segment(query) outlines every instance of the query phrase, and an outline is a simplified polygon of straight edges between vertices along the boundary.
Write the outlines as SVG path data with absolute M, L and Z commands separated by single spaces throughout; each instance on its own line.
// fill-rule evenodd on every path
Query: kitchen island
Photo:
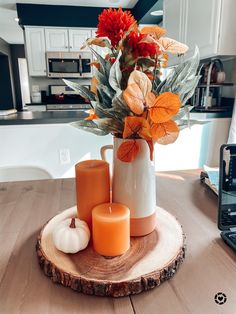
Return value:
M 78 162 L 87 159 L 100 159 L 100 148 L 104 145 L 112 144 L 112 135 L 100 136 L 72 127 L 70 123 L 85 118 L 88 114 L 84 110 L 79 111 L 20 112 L 8 116 L 0 117 L 0 141 L 1 145 L 0 164 L 0 183 L 1 181 L 1 168 L 18 167 L 38 167 L 46 171 L 54 178 L 74 177 L 74 165 Z M 155 145 L 155 169 L 158 171 L 201 168 L 205 163 L 209 166 L 217 166 L 219 159 L 219 149 L 222 144 L 227 142 L 231 120 L 231 117 L 222 117 L 222 113 L 201 113 L 197 112 L 189 114 L 191 119 L 200 120 L 205 124 L 200 124 L 194 125 L 181 131 L 176 142 L 170 145 Z M 110 162 L 112 159 L 112 155 L 110 152 L 108 156 Z

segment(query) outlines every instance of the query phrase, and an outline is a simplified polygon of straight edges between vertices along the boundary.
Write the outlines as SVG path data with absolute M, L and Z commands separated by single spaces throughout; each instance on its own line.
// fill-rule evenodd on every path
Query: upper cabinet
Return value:
M 164 26 L 167 30 L 167 36 L 185 43 L 190 47 L 187 56 L 191 55 L 196 45 L 199 47 L 201 59 L 207 58 L 219 55 L 236 55 L 236 20 L 234 14 L 236 7 L 236 0 L 176 0 L 164 0 L 164 19 L 163 17 Z M 172 65 L 177 63 L 177 58 L 174 58 L 169 60 Z
M 83 45 L 87 38 L 92 37 L 92 31 L 94 30 L 88 29 L 49 28 L 37 27 L 29 27 L 25 26 L 25 44 L 27 56 L 28 66 L 30 76 L 46 76 L 46 52 L 76 52 L 81 50 L 81 46 Z M 85 51 L 90 48 L 84 48 Z
M 91 37 L 91 30 L 85 29 L 66 29 L 46 28 L 45 30 L 46 46 L 46 51 L 51 51 L 49 52 L 56 51 L 54 52 L 65 51 L 79 51 L 86 40 L 86 39 Z
M 59 52 L 60 51 L 68 51 L 69 49 L 68 34 L 68 30 L 66 29 L 62 29 L 46 28 L 45 30 L 46 50 L 50 52 L 55 51 Z
M 80 50 L 82 45 L 84 44 L 87 39 L 92 37 L 92 33 L 91 30 L 87 29 L 70 29 L 68 30 L 69 34 L 69 45 L 70 51 L 76 51 Z M 82 50 L 90 50 L 88 49 L 90 48 L 86 47 Z
M 26 27 L 25 30 L 25 34 L 26 52 L 28 64 L 29 74 L 31 76 L 46 76 L 46 67 L 45 52 L 46 52 L 45 48 L 45 44 L 44 29 L 42 28 L 34 28 Z

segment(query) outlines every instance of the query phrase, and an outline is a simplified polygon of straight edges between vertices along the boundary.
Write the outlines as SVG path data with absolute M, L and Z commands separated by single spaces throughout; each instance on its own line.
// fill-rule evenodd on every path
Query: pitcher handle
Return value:
M 104 145 L 106 146 L 102 146 L 100 150 L 101 159 L 105 161 L 107 161 L 106 156 L 106 151 L 110 149 L 113 150 L 113 145 Z

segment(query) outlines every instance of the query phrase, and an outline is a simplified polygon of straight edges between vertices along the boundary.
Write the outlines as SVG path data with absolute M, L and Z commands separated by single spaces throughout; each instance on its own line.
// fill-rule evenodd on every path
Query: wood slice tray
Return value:
M 57 250 L 53 243 L 52 236 L 52 232 L 55 226 L 61 221 L 70 217 L 76 217 L 77 212 L 76 207 L 72 207 L 55 216 L 43 227 L 38 238 L 36 247 L 39 263 L 44 273 L 51 278 L 53 282 L 61 284 L 79 292 L 91 295 L 119 297 L 139 293 L 146 290 L 152 289 L 173 276 L 184 259 L 185 253 L 184 236 L 182 228 L 176 218 L 162 208 L 157 207 L 157 228 L 150 234 L 143 237 L 131 237 L 131 247 L 124 255 L 112 258 L 106 258 L 96 253 L 93 249 L 91 242 L 86 249 L 75 254 L 66 254 Z

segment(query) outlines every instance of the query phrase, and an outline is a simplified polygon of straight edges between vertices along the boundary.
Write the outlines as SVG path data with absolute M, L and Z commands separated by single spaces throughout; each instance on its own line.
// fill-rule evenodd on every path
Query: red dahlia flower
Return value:
M 111 43 L 113 47 L 117 47 L 118 44 L 121 39 L 132 24 L 136 23 L 136 21 L 132 15 L 129 11 L 124 11 L 124 13 L 120 7 L 118 10 L 110 8 L 108 9 L 104 9 L 102 13 L 100 14 L 98 18 L 99 22 L 98 24 L 97 37 L 108 37 L 111 41 Z
M 153 57 L 157 54 L 160 54 L 160 51 L 158 45 L 154 43 L 148 43 L 142 42 L 140 41 L 146 37 L 146 36 L 147 35 L 136 32 L 130 32 L 130 33 L 127 40 L 127 44 L 131 52 L 135 58 L 140 57 L 149 57 L 147 56 Z

